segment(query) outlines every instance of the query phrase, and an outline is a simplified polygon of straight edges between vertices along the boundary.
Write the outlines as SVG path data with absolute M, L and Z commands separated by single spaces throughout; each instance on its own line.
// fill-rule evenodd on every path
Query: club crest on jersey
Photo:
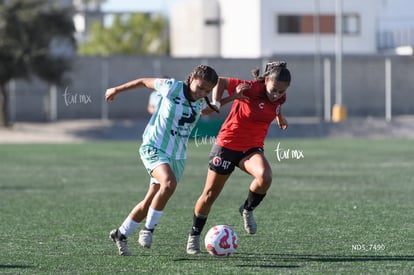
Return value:
M 222 160 L 219 156 L 215 156 L 212 161 L 212 162 L 214 166 L 218 167 L 222 164 Z
M 264 109 L 264 103 L 262 102 L 258 104 L 258 105 L 260 109 Z
M 171 86 L 171 85 L 173 81 L 170 79 L 162 79 L 159 84 L 160 89 L 161 88 L 167 86 L 167 87 Z

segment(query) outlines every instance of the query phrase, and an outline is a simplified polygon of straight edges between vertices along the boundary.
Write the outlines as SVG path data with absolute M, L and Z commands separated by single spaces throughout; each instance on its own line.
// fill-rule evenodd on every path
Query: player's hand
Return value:
M 287 120 L 283 117 L 281 118 L 277 117 L 277 119 L 278 125 L 280 129 L 285 130 L 288 128 L 288 124 Z
M 110 88 L 106 90 L 105 95 L 105 99 L 107 103 L 108 101 L 108 103 L 114 100 L 117 93 L 115 89 L 116 88 Z
M 212 110 L 209 106 L 208 108 L 204 108 L 201 112 L 201 115 L 205 116 L 203 115 L 208 115 L 214 112 L 214 110 Z
M 217 113 L 220 113 L 220 108 L 219 110 L 220 106 L 221 105 L 215 105 L 213 104 L 211 105 L 212 109 L 209 109 Z
M 251 88 L 251 86 L 249 84 L 245 83 L 241 83 L 235 88 L 234 99 L 248 99 L 248 97 L 244 96 L 243 92 Z

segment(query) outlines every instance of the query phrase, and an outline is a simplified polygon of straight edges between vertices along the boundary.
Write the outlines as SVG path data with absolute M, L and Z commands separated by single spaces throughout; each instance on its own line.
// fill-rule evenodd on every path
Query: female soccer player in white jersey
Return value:
M 110 238 L 116 243 L 120 255 L 127 256 L 131 255 L 127 245 L 127 237 L 134 232 L 146 217 L 144 228 L 139 233 L 139 244 L 147 248 L 151 247 L 154 229 L 161 217 L 168 201 L 173 194 L 177 184 L 181 177 L 185 167 L 188 141 L 191 132 L 200 117 L 203 100 L 212 108 L 216 110 L 209 102 L 207 96 L 216 84 L 218 80 L 218 76 L 215 70 L 205 65 L 198 65 L 191 73 L 186 82 L 173 79 L 140 78 L 106 90 L 105 97 L 107 102 L 112 102 L 120 92 L 134 89 L 145 88 L 158 91 L 162 97 L 159 107 L 152 116 L 143 134 L 143 138 L 139 152 L 144 165 L 151 177 L 149 189 L 143 200 L 138 203 L 131 211 L 120 227 L 110 232 Z

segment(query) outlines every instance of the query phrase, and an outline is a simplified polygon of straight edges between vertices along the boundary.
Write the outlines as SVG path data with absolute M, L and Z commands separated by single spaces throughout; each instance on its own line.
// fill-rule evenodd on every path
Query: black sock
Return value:
M 249 190 L 248 196 L 244 204 L 244 209 L 251 211 L 255 209 L 261 202 L 266 195 L 267 194 L 258 194 L 253 192 Z
M 145 231 L 151 231 L 149 232 L 153 233 L 155 228 L 151 229 L 148 229 L 145 225 L 143 229 Z
M 193 224 L 190 235 L 194 236 L 195 235 L 200 235 L 205 225 L 207 218 L 207 216 L 201 215 L 197 215 L 197 217 L 194 213 L 193 218 Z

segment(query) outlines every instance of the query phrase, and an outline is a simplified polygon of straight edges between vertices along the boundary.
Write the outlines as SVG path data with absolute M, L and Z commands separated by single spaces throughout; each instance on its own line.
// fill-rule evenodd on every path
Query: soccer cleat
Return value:
M 146 248 L 150 248 L 152 243 L 152 238 L 153 232 L 147 229 L 142 229 L 139 233 L 139 237 L 138 241 L 140 245 Z
M 188 254 L 192 255 L 197 254 L 201 252 L 200 247 L 200 235 L 189 235 L 187 245 L 187 254 Z
M 245 209 L 244 208 L 244 204 L 242 204 L 239 209 L 239 211 L 242 217 L 244 224 L 244 228 L 247 233 L 251 234 L 255 234 L 257 229 L 257 225 L 253 215 L 253 211 L 249 211 Z
M 120 233 L 118 229 L 115 229 L 111 231 L 109 237 L 115 242 L 117 247 L 119 251 L 119 255 L 124 256 L 131 256 L 131 252 L 128 250 L 127 243 L 127 237 L 124 235 Z

